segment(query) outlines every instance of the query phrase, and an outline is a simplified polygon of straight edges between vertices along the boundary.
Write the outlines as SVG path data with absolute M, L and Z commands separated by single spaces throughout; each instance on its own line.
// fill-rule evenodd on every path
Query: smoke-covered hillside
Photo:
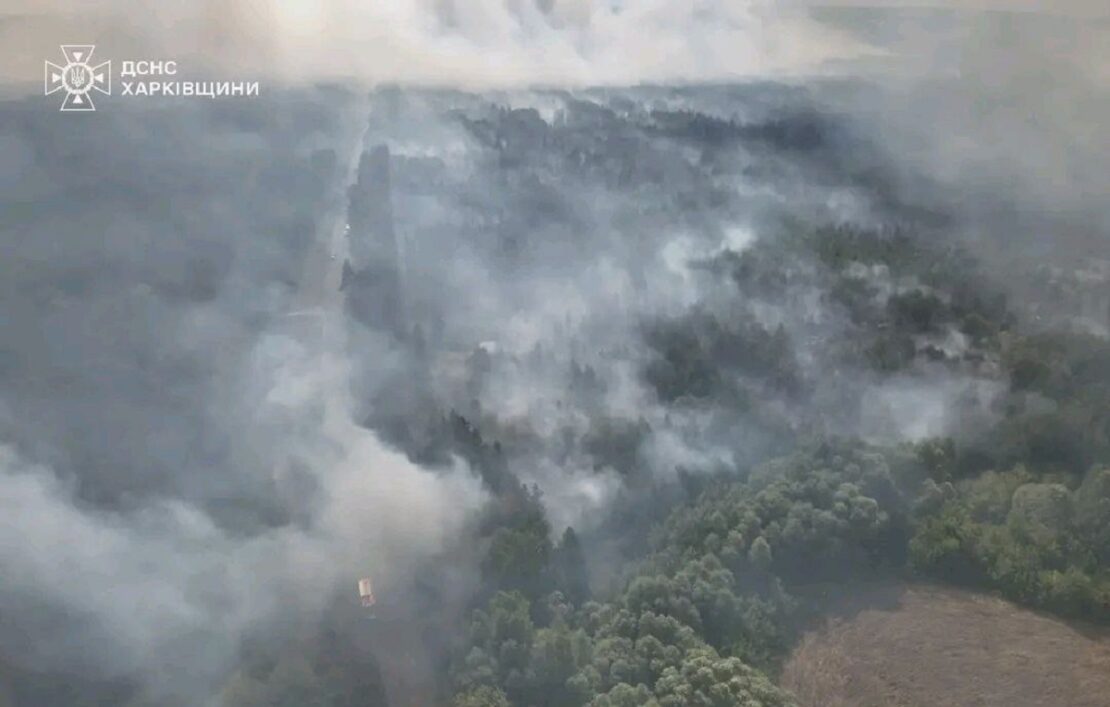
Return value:
M 112 103 L 93 115 L 45 113 L 39 97 L 0 101 L 0 705 L 259 706 L 455 705 L 458 707 L 795 704 L 779 685 L 780 667 L 807 628 L 857 584 L 900 579 L 951 582 L 1091 624 L 1110 620 L 1110 232 L 1105 218 L 1106 138 L 1088 123 L 1108 113 L 1097 70 L 1054 83 L 1031 61 L 998 74 L 984 93 L 985 66 L 997 68 L 999 45 L 1025 37 L 1039 55 L 1070 38 L 1089 37 L 1062 19 L 1045 36 L 1020 21 L 977 16 L 943 46 L 961 46 L 955 74 L 729 80 L 730 36 L 760 13 L 724 13 L 713 55 L 686 54 L 676 69 L 627 77 L 600 47 L 606 37 L 628 37 L 620 11 L 583 33 L 561 62 L 532 83 L 568 87 L 510 89 L 417 88 L 405 74 L 367 91 L 348 83 L 276 86 L 254 101 Z M 840 12 L 838 22 L 881 49 L 924 23 L 856 19 Z M 660 42 L 708 21 L 706 14 L 644 10 Z M 595 60 L 602 88 L 569 87 L 574 46 Z M 544 30 L 576 19 L 565 4 L 538 3 Z M 533 56 L 522 40 L 488 40 L 513 56 Z M 359 605 L 358 578 L 373 578 L 373 608 Z
M 360 573 L 378 577 L 385 612 L 439 621 L 441 630 L 459 630 L 467 607 L 498 587 L 538 598 L 558 588 L 573 604 L 621 585 L 621 565 L 645 551 L 644 535 L 668 508 L 718 478 L 743 478 L 754 465 L 830 437 L 860 438 L 871 444 L 923 443 L 941 437 L 942 461 L 952 465 L 936 483 L 1022 462 L 1079 475 L 1104 456 L 1106 429 L 1078 437 L 1070 425 L 1101 424 L 1089 387 L 1039 390 L 1060 372 L 1039 357 L 1070 346 L 1036 338 L 1037 317 L 1105 332 L 1105 303 L 1073 308 L 1065 295 L 1037 307 L 1007 299 L 1008 286 L 972 254 L 943 208 L 890 187 L 896 167 L 863 125 L 829 106 L 823 89 L 776 85 L 484 94 L 392 89 L 376 90 L 367 101 L 339 90 L 293 93 L 268 107 L 106 115 L 80 136 L 20 104 L 9 105 L 8 152 L 27 170 L 10 185 L 4 355 L 8 561 L 18 580 L 5 584 L 6 638 L 15 703 L 78 699 L 33 675 L 67 674 L 109 692 L 196 703 L 216 694 L 241 659 L 308 649 L 374 665 L 363 631 L 392 631 L 409 642 L 416 618 L 352 629 L 327 618 L 349 601 L 347 588 Z M 1105 380 L 1097 340 L 1074 334 L 1090 384 Z M 416 640 L 420 661 L 447 661 L 453 639 Z M 905 489 L 879 512 L 900 518 L 910 511 Z M 1050 271 L 1084 284 L 1092 271 Z
M 419 460 L 444 459 L 443 433 L 457 414 L 479 435 L 498 443 L 506 463 L 525 483 L 536 483 L 561 522 L 587 523 L 623 486 L 693 472 L 738 467 L 787 449 L 797 435 L 850 433 L 874 439 L 914 439 L 943 434 L 984 418 L 1001 387 L 992 328 L 1007 323 L 1004 295 L 978 272 L 974 258 L 930 218 L 882 189 L 883 159 L 849 122 L 821 108 L 810 91 L 779 85 L 719 88 L 512 94 L 488 97 L 383 90 L 374 98 L 365 159 L 352 201 L 372 215 L 352 225 L 347 300 L 352 318 L 391 336 L 390 351 L 365 360 L 359 383 L 368 423 Z M 396 243 L 368 255 L 363 243 L 377 238 Z

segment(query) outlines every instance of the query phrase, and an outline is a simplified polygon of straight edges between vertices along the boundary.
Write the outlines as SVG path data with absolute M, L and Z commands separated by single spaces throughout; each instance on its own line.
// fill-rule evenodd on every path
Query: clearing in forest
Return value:
M 892 586 L 862 592 L 843 602 L 837 615 L 820 628 L 806 635 L 786 664 L 781 683 L 796 694 L 802 707 L 1036 707 L 1110 707 L 1110 632 L 1071 623 L 1037 613 L 993 597 L 955 589 L 926 586 Z

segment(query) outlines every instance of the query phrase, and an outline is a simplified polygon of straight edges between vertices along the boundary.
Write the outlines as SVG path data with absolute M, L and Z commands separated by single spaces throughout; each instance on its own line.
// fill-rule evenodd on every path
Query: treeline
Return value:
M 562 590 L 514 580 L 514 588 L 496 592 L 485 606 L 475 611 L 465 642 L 459 647 L 453 670 L 457 705 L 596 705 L 790 705 L 792 700 L 769 678 L 804 616 L 790 587 L 820 577 L 844 580 L 856 570 L 901 562 L 909 534 L 890 464 L 882 455 L 857 444 L 826 445 L 765 465 L 744 481 L 722 481 L 709 487 L 695 502 L 675 510 L 652 538 L 653 553 L 631 569 L 623 590 L 606 601 L 572 602 Z M 491 556 L 499 556 L 505 548 L 534 543 L 533 531 L 520 527 L 521 540 L 491 548 Z M 533 564 L 521 563 L 528 576 L 540 576 Z M 559 576 L 553 561 L 549 576 Z
M 1096 468 L 1079 478 L 1035 473 L 1025 467 L 948 482 L 958 468 L 959 450 L 948 440 L 933 440 L 920 444 L 878 448 L 854 441 L 826 441 L 760 466 L 745 479 L 719 480 L 692 502 L 675 509 L 654 534 L 651 554 L 631 569 L 621 591 L 603 601 L 573 601 L 553 585 L 522 584 L 497 592 L 473 615 L 467 636 L 457 650 L 452 673 L 458 707 L 505 705 L 570 706 L 787 705 L 793 702 L 772 681 L 796 635 L 820 610 L 821 588 L 849 585 L 860 577 L 912 574 L 997 590 L 1014 600 L 1090 620 L 1110 620 L 1110 468 Z M 543 574 L 533 563 L 520 565 L 533 577 Z M 548 577 L 559 576 L 552 560 Z
M 627 569 L 619 591 L 589 601 L 580 568 L 573 598 L 558 580 L 557 553 L 542 543 L 544 524 L 534 519 L 491 546 L 489 569 L 510 567 L 547 582 L 495 579 L 454 656 L 452 674 L 456 706 L 527 705 L 550 707 L 629 705 L 786 705 L 792 700 L 772 682 L 797 633 L 820 612 L 824 589 L 842 587 L 868 576 L 915 576 L 996 591 L 1018 602 L 1086 620 L 1110 621 L 1110 344 L 1079 334 L 1026 335 L 1003 297 L 984 286 L 974 261 L 966 252 L 898 231 L 868 232 L 840 228 L 798 235 L 775 245 L 722 256 L 705 267 L 728 275 L 748 298 L 783 301 L 790 290 L 815 288 L 827 306 L 846 315 L 847 327 L 822 353 L 828 365 L 889 376 L 940 366 L 1002 384 L 988 425 L 948 438 L 884 447 L 849 439 L 804 440 L 818 425 L 779 428 L 779 445 L 798 450 L 710 484 L 695 498 L 674 508 L 656 528 L 648 555 Z M 650 324 L 643 335 L 655 355 L 642 374 L 664 405 L 727 408 L 746 416 L 772 396 L 804 402 L 821 383 L 800 371 L 790 336 L 734 312 L 726 318 L 696 308 L 689 315 Z
M 990 472 L 961 484 L 934 487 L 910 547 L 911 566 L 923 573 L 950 581 L 999 590 L 1013 600 L 1079 619 L 1110 621 L 1110 489 L 1110 468 L 1094 468 L 1074 490 L 1064 483 L 1037 477 L 1022 466 L 1007 472 Z
M 736 435 L 736 468 L 682 472 L 675 488 L 657 488 L 636 450 L 652 430 L 643 420 L 593 428 L 589 448 L 647 500 L 632 510 L 616 504 L 604 536 L 635 552 L 617 553 L 616 580 L 593 592 L 585 558 L 597 554 L 571 529 L 552 529 L 539 490 L 521 485 L 499 443 L 456 412 L 442 417 L 433 452 L 458 454 L 480 473 L 493 499 L 472 529 L 483 578 L 444 665 L 444 698 L 458 707 L 767 707 L 794 704 L 775 684 L 778 669 L 800 631 L 821 615 L 824 597 L 868 578 L 912 577 L 963 584 L 1070 617 L 1110 622 L 1110 342 L 1078 333 L 1026 334 L 1004 298 L 983 285 L 973 260 L 963 251 L 903 233 L 826 229 L 720 257 L 704 266 L 731 279 L 746 302 L 790 302 L 790 292 L 815 293 L 844 329 L 828 333 L 827 322 L 813 325 L 828 336 L 812 348 L 831 381 L 803 365 L 798 336 L 808 330 L 766 325 L 739 304 L 731 313 L 695 308 L 686 315 L 646 323 L 642 333 L 650 354 L 640 374 L 663 407 L 712 413 Z M 999 390 L 988 414 L 953 437 L 883 446 L 831 435 L 822 425 L 837 409 L 820 401 L 853 400 L 834 387 L 939 369 L 990 382 Z M 297 695 L 286 676 L 343 674 L 321 659 L 298 663 L 295 651 L 237 676 L 238 704 L 281 704 L 278 694 Z M 318 704 L 349 704 L 338 694 Z M 591 370 L 576 373 L 590 387 Z

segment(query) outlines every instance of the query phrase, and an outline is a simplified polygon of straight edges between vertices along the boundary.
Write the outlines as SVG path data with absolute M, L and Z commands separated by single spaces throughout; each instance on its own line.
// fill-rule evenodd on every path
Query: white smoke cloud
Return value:
M 352 0 L 242 0 L 177 6 L 145 0 L 122 0 L 75 8 L 71 4 L 22 0 L 11 7 L 0 31 L 4 44 L 15 49 L 7 67 L 9 77 L 29 82 L 40 77 L 42 53 L 76 32 L 119 56 L 143 52 L 164 57 L 290 79 L 353 79 L 368 83 L 394 82 L 476 87 L 534 85 L 591 85 L 678 81 L 724 80 L 772 74 L 811 73 L 826 62 L 866 54 L 866 46 L 809 19 L 805 13 L 768 0 L 511 0 L 395 0 L 363 2 Z
M 723 81 L 773 75 L 810 75 L 840 70 L 852 60 L 875 59 L 880 67 L 892 57 L 911 58 L 906 65 L 921 71 L 944 55 L 918 56 L 918 49 L 939 47 L 934 37 L 915 48 L 909 36 L 902 47 L 877 46 L 852 28 L 815 19 L 814 10 L 937 10 L 963 13 L 1004 12 L 1065 18 L 1106 19 L 1107 6 L 1095 0 L 945 0 L 862 3 L 846 0 L 385 0 L 241 0 L 179 4 L 131 0 L 76 5 L 57 0 L 13 0 L 0 13 L 0 46 L 5 46 L 4 82 L 38 82 L 43 57 L 52 56 L 60 42 L 87 41 L 118 57 L 176 59 L 200 73 L 216 68 L 282 80 L 334 79 L 372 84 L 396 82 L 472 88 L 531 85 L 622 85 L 684 81 Z M 1107 49 L 1097 44 L 1082 50 L 1105 61 Z
M 312 479 L 319 489 L 319 507 L 308 525 L 285 525 L 245 537 L 227 531 L 194 505 L 175 499 L 148 502 L 133 510 L 114 512 L 86 507 L 49 467 L 26 462 L 12 447 L 0 446 L 0 562 L 7 572 L 0 596 L 6 617 L 0 647 L 30 669 L 54 669 L 100 677 L 134 677 L 138 671 L 150 689 L 194 702 L 215 689 L 236 657 L 240 641 L 250 629 L 281 616 L 311 616 L 331 602 L 334 590 L 364 574 L 374 575 L 381 594 L 403 590 L 419 563 L 441 549 L 483 497 L 476 479 L 461 468 L 436 474 L 411 464 L 402 454 L 385 448 L 373 433 L 350 422 L 341 362 L 312 356 L 292 341 L 263 337 L 255 362 L 266 361 L 255 410 L 256 423 L 245 430 L 242 444 L 277 461 L 292 455 L 312 459 Z M 289 426 L 293 433 L 282 438 L 273 426 Z
M 421 468 L 354 422 L 345 320 L 327 244 L 335 219 L 313 210 L 284 236 L 280 226 L 298 219 L 254 185 L 255 206 L 235 196 L 223 210 L 219 197 L 235 188 L 219 165 L 255 159 L 275 170 L 308 164 L 300 155 L 323 144 L 357 161 L 366 114 L 358 107 L 321 106 L 321 114 L 354 112 L 355 118 L 314 121 L 315 134 L 297 134 L 297 147 L 274 159 L 261 129 L 249 134 L 213 125 L 208 113 L 157 112 L 152 119 L 179 126 L 187 151 L 172 138 L 147 149 L 144 128 L 119 114 L 95 140 L 62 130 L 63 141 L 74 137 L 79 152 L 64 168 L 42 154 L 52 140 L 33 130 L 15 131 L 21 102 L 3 103 L 5 144 L 15 147 L 15 166 L 29 166 L 9 196 L 41 201 L 26 217 L 27 238 L 5 222 L 0 237 L 10 255 L 5 261 L 0 418 L 0 563 L 6 570 L 0 593 L 3 621 L 0 643 L 5 669 L 140 682 L 158 704 L 203 704 L 237 663 L 242 638 L 265 627 L 308 624 L 343 591 L 354 602 L 356 577 L 372 575 L 381 598 L 404 596 L 415 570 L 454 538 L 484 497 L 477 479 L 460 465 L 434 471 Z M 182 190 L 149 175 L 185 175 L 188 152 L 205 156 L 193 164 L 198 183 L 213 187 L 197 204 L 188 205 Z M 115 158 L 127 164 L 118 173 L 128 180 L 88 202 L 73 194 L 75 182 L 98 180 Z M 173 208 L 149 218 L 119 200 L 149 187 Z M 341 173 L 315 185 L 340 201 L 348 185 Z M 80 216 L 59 216 L 61 203 L 84 205 Z M 195 221 L 177 230 L 166 224 L 186 211 Z M 212 269 L 206 256 L 218 254 L 224 265 Z M 279 226 L 259 228 L 255 219 L 271 219 Z M 287 190 L 283 199 L 305 198 L 305 193 Z M 149 169 L 163 158 L 175 167 Z M 90 215 L 104 204 L 105 220 Z

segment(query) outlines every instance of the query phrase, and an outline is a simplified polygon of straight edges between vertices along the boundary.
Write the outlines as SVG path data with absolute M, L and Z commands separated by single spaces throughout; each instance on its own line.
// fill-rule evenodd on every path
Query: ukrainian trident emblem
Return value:
M 49 95 L 63 89 L 66 93 L 60 111 L 94 111 L 95 107 L 92 98 L 93 91 L 107 95 L 111 95 L 111 61 L 106 61 L 96 65 L 91 64 L 92 55 L 95 50 L 95 45 L 61 45 L 61 50 L 66 62 L 64 66 L 49 61 L 45 61 L 44 86 L 44 94 Z

